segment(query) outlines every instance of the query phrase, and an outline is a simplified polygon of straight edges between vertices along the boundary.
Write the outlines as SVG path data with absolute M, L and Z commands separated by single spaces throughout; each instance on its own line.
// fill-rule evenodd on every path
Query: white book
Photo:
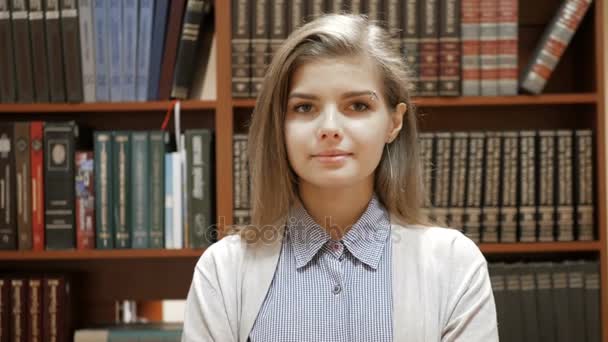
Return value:
M 182 170 L 183 166 L 183 159 L 181 156 L 181 152 L 172 152 L 173 192 L 173 242 L 174 240 L 173 248 L 179 249 L 183 248 L 183 206 L 182 200 L 183 192 L 182 180 L 183 176 Z

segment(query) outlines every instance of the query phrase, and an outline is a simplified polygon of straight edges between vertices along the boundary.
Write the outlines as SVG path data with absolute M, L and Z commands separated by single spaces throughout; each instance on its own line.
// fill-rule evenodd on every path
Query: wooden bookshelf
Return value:
M 606 137 L 605 85 L 603 60 L 605 46 L 603 29 L 605 0 L 595 0 L 547 85 L 545 93 L 538 96 L 427 98 L 414 98 L 422 113 L 420 124 L 422 130 L 474 130 L 582 128 L 593 129 L 595 133 L 596 190 L 596 218 L 599 240 L 591 242 L 522 243 L 512 244 L 480 244 L 481 251 L 488 256 L 562 254 L 566 255 L 591 254 L 599 258 L 601 268 L 602 328 L 603 340 L 608 342 L 608 259 L 606 209 L 606 162 L 604 141 Z M 20 251 L 0 252 L 0 270 L 50 272 L 54 271 L 73 272 L 75 276 L 78 328 L 113 320 L 113 301 L 126 299 L 149 300 L 185 298 L 192 278 L 193 267 L 204 250 L 136 250 L 46 251 L 42 252 Z M 216 217 L 221 237 L 227 225 L 232 225 L 233 199 L 233 134 L 245 131 L 256 99 L 236 99 L 232 97 L 231 52 L 231 1 L 215 1 L 215 18 L 217 46 L 217 101 L 182 101 L 182 128 L 210 128 L 215 131 Z M 0 104 L 0 121 L 73 119 L 91 129 L 158 129 L 171 102 L 166 100 L 142 103 L 25 104 Z M 539 0 L 531 3 L 520 0 L 519 45 L 520 70 L 524 67 L 539 38 L 561 1 Z

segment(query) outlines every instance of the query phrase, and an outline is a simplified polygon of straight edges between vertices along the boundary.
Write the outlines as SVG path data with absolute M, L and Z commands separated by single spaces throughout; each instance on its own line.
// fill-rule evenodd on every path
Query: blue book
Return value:
M 121 73 L 122 71 L 121 67 L 123 51 L 122 41 L 123 37 L 122 32 L 122 6 L 120 0 L 111 0 L 108 7 L 109 41 L 110 71 L 110 100 L 113 102 L 118 102 L 122 101 Z
M 123 22 L 123 31 L 122 29 L 123 39 L 122 41 L 123 45 L 122 76 L 122 91 L 123 101 L 135 101 L 135 78 L 137 66 L 137 45 L 138 13 L 138 0 L 122 0 L 123 8 L 122 18 Z
M 164 229 L 165 241 L 165 248 L 170 249 L 174 248 L 173 229 L 173 214 L 174 210 L 173 193 L 174 195 L 173 186 L 173 153 L 166 153 L 165 156 L 165 221 Z
M 165 35 L 168 13 L 168 0 L 156 0 L 154 15 L 154 19 L 150 54 L 149 79 L 147 99 L 150 100 L 156 100 L 160 97 L 158 96 L 162 58 L 164 49 Z
M 152 39 L 152 27 L 154 7 L 154 0 L 140 0 L 139 19 L 139 26 L 137 46 L 137 62 L 136 85 L 136 101 L 146 101 L 147 98 L 150 68 L 150 51 Z
M 107 0 L 94 0 L 94 15 L 93 13 L 95 30 L 93 34 L 94 36 L 96 75 L 96 102 L 108 102 L 110 99 L 109 72 L 108 40 L 107 29 L 108 24 L 107 19 Z

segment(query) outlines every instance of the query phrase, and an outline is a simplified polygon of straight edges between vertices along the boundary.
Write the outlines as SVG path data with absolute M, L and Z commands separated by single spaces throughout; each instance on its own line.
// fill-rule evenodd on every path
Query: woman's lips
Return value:
M 332 153 L 330 154 L 325 154 L 313 155 L 313 159 L 314 159 L 322 163 L 330 164 L 343 162 L 352 156 L 352 154 L 350 153 Z

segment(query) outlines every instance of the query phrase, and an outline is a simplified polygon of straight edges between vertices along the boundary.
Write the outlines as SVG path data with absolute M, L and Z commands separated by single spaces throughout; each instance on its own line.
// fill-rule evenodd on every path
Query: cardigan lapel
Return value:
M 239 342 L 246 342 L 249 334 L 253 326 L 270 286 L 275 273 L 279 258 L 285 229 L 285 225 L 283 223 L 277 231 L 277 235 L 269 242 L 262 242 L 256 246 L 249 246 L 245 254 L 245 258 L 246 266 L 243 275 L 241 292 L 242 310 L 239 327 Z

